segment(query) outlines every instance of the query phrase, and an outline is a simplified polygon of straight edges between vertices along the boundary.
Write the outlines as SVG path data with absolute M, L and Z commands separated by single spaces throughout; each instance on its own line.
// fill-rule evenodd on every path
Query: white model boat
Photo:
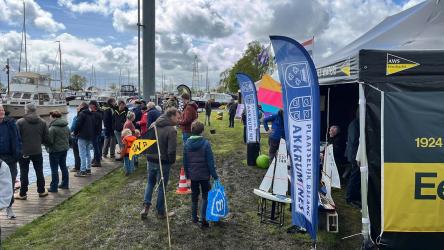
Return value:
M 264 178 L 261 183 L 259 189 L 254 189 L 254 193 L 260 197 L 273 201 L 284 203 L 291 203 L 291 198 L 287 197 L 288 185 L 288 173 L 287 164 L 288 166 L 287 155 L 286 144 L 284 139 L 281 139 L 279 148 L 277 156 L 272 162 Z
M 34 103 L 37 109 L 37 113 L 41 116 L 49 116 L 49 113 L 54 110 L 58 110 L 62 113 L 66 114 L 68 112 L 64 94 L 59 92 L 52 91 L 49 82 L 49 76 L 31 72 L 19 72 L 11 79 L 11 83 L 9 87 L 8 95 L 1 102 L 10 116 L 16 118 L 23 117 L 25 113 L 24 106 L 29 103 Z

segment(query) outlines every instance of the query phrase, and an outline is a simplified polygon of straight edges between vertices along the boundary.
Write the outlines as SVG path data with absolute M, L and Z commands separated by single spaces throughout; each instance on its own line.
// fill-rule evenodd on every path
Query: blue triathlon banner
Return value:
M 318 217 L 318 189 L 320 165 L 319 157 L 320 153 L 320 109 L 319 86 L 315 66 L 310 56 L 301 44 L 289 38 L 280 36 L 271 36 L 270 38 L 275 53 L 275 57 L 278 68 L 279 77 L 282 84 L 284 115 L 284 119 L 287 148 L 290 155 L 292 166 L 292 180 L 291 185 L 292 207 L 292 221 L 294 225 L 305 228 L 310 234 L 313 240 L 316 240 Z
M 237 73 L 236 75 L 241 92 L 244 105 L 244 108 L 246 112 L 246 119 L 247 127 L 246 125 L 247 139 L 247 143 L 253 143 L 260 142 L 260 131 L 258 113 L 258 102 L 257 97 L 256 88 L 253 82 L 250 77 L 242 73 Z

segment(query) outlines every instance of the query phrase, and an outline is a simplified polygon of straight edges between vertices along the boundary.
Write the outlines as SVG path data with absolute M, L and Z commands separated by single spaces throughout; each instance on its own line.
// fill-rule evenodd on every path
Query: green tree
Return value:
M 249 43 L 246 50 L 241 58 L 236 62 L 232 68 L 226 70 L 220 74 L 221 79 L 220 82 L 222 86 L 225 86 L 225 88 L 232 92 L 237 92 L 239 88 L 236 77 L 236 73 L 242 72 L 250 76 L 254 82 L 260 80 L 265 73 L 269 70 L 272 65 L 272 60 L 269 60 L 268 65 L 263 65 L 258 62 L 258 57 L 263 49 L 261 45 L 258 41 L 254 41 Z
M 71 76 L 70 81 L 70 85 L 71 89 L 75 90 L 79 90 L 83 89 L 87 81 L 87 80 L 84 76 L 80 76 L 80 75 L 75 74 Z

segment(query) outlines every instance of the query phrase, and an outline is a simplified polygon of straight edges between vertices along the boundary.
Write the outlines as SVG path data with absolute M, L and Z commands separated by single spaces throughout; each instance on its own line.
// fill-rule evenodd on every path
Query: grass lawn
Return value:
M 145 222 L 139 218 L 146 181 L 146 169 L 145 160 L 140 160 L 140 166 L 132 176 L 124 177 L 122 169 L 114 171 L 65 202 L 46 215 L 21 228 L 3 242 L 4 249 L 90 249 L 95 248 L 118 249 L 164 249 L 168 247 L 166 221 L 157 219 L 153 209 Z M 266 170 L 246 166 L 246 147 L 242 141 L 242 124 L 237 120 L 234 129 L 228 128 L 227 115 L 222 122 L 213 119 L 212 127 L 216 129 L 216 135 L 210 135 L 206 129 L 205 134 L 211 141 L 216 160 L 216 168 L 229 197 L 230 215 L 226 220 L 217 224 L 212 224 L 209 230 L 203 230 L 191 223 L 190 214 L 191 197 L 176 195 L 175 191 L 178 184 L 182 149 L 181 139 L 179 139 L 177 163 L 171 169 L 167 197 L 169 209 L 177 213 L 170 221 L 173 249 L 310 249 L 311 241 L 308 235 L 286 234 L 287 225 L 281 228 L 274 225 L 260 223 L 257 214 L 257 198 L 252 191 L 259 186 Z M 318 249 L 360 249 L 360 236 L 342 241 L 342 237 L 360 232 L 360 212 L 345 204 L 344 190 L 334 191 L 335 202 L 338 206 L 340 233 L 334 234 L 319 231 Z M 261 149 L 264 154 L 268 151 L 267 139 L 263 137 Z M 287 216 L 286 223 L 290 222 L 290 212 L 286 209 Z

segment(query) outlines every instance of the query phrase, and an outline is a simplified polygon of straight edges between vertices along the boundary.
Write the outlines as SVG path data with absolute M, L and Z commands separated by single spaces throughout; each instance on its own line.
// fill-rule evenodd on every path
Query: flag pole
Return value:
M 154 128 L 156 139 L 157 144 L 158 154 L 160 168 L 162 187 L 163 185 L 163 191 L 165 208 L 167 224 L 168 237 L 169 249 L 171 249 L 171 237 L 169 221 L 168 209 L 167 202 L 165 187 L 164 179 L 163 170 L 161 159 L 161 153 L 159 143 L 157 129 L 157 127 L 154 123 Z

